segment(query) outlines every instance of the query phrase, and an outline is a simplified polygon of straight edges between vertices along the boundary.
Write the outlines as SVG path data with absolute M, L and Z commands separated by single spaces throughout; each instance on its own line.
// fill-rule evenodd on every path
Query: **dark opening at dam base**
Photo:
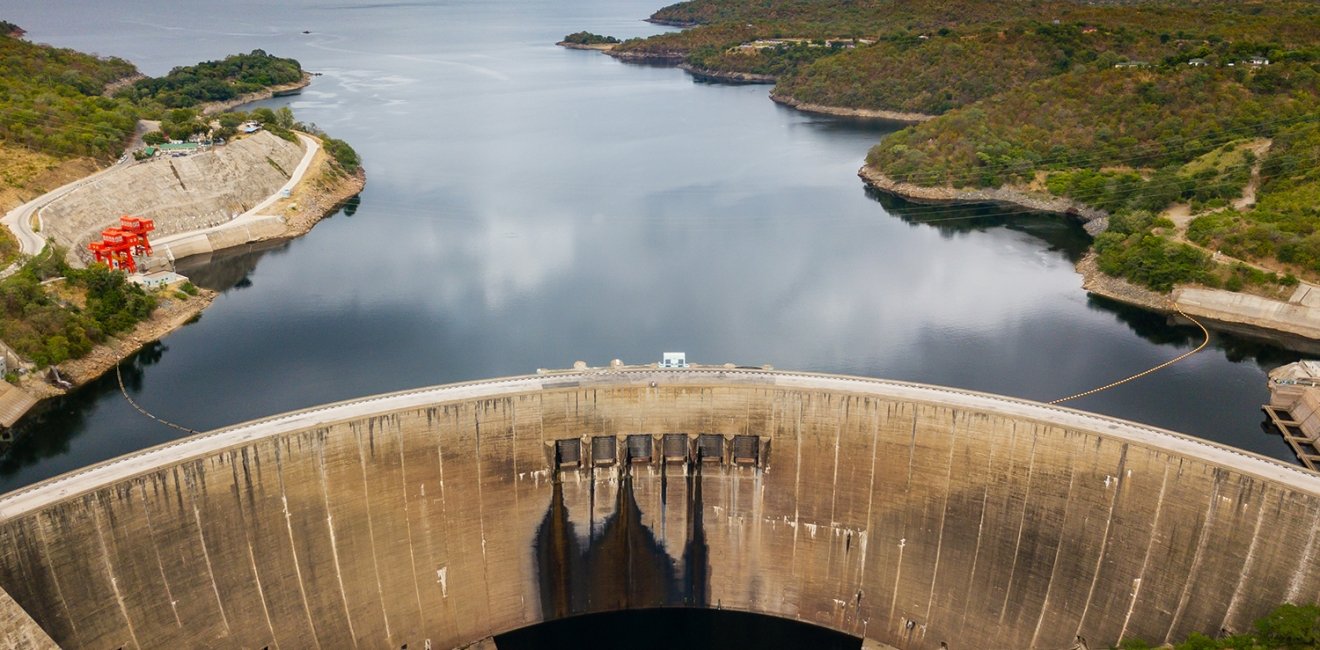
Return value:
M 785 619 L 737 611 L 685 608 L 657 608 L 586 615 L 552 621 L 517 630 L 494 637 L 498 650 L 659 650 L 664 649 L 705 650 L 754 648 L 758 650 L 856 650 L 862 646 L 861 639 L 821 627 Z

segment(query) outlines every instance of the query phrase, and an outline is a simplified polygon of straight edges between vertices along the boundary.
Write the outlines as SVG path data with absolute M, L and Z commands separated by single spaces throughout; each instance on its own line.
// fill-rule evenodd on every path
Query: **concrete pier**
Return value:
M 207 433 L 85 469 L 0 498 L 0 585 L 61 647 L 460 647 L 550 618 L 635 607 L 718 607 L 802 620 L 902 649 L 1070 648 L 1082 637 L 1094 649 L 1133 635 L 1158 643 L 1198 631 L 1240 630 L 1281 602 L 1315 602 L 1320 595 L 1320 474 L 1178 434 L 1059 407 L 938 387 L 839 376 L 715 368 L 612 368 L 553 373 L 422 389 L 320 407 Z

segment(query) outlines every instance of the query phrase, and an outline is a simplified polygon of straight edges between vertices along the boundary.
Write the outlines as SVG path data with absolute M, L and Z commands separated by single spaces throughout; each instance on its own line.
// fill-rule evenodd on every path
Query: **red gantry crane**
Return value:
M 102 240 L 91 242 L 89 247 L 96 261 L 105 263 L 113 269 L 136 272 L 136 256 L 150 255 L 152 251 L 147 234 L 154 230 L 154 220 L 125 215 L 121 217 L 119 226 L 105 229 L 102 233 Z

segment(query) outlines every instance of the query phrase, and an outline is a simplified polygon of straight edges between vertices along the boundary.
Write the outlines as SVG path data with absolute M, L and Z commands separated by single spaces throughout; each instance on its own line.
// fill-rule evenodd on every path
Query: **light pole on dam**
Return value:
M 1160 642 L 1198 632 L 1240 631 L 1280 602 L 1315 602 L 1320 594 L 1316 531 L 1320 524 L 1320 475 L 1256 455 L 1154 428 L 1059 407 L 961 390 L 843 376 L 726 368 L 613 367 L 548 373 L 406 391 L 285 414 L 184 439 L 46 481 L 0 498 L 0 588 L 0 625 L 14 645 L 80 647 L 454 648 L 547 620 L 589 613 L 653 607 L 722 608 L 800 620 L 900 648 L 1069 648 L 1083 638 L 1093 650 L 1132 636 Z

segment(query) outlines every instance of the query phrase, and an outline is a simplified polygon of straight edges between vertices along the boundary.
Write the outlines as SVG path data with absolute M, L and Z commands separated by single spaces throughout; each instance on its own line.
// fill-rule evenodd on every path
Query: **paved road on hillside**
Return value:
M 39 209 L 88 184 L 103 176 L 126 168 L 131 165 L 130 159 L 122 159 L 118 163 L 84 178 L 71 182 L 19 206 L 5 214 L 0 222 L 11 230 L 18 240 L 22 256 L 33 256 L 41 252 L 47 240 L 32 228 L 32 217 Z M 290 190 L 297 185 L 305 174 L 320 147 L 319 143 L 311 137 L 297 133 L 306 148 L 305 154 L 284 186 L 268 197 L 252 209 L 220 227 L 227 227 L 251 220 L 281 197 L 283 190 Z M 0 272 L 0 278 L 9 276 L 19 268 L 21 260 Z M 178 234 L 161 240 L 165 244 L 170 240 L 192 235 L 204 230 Z

